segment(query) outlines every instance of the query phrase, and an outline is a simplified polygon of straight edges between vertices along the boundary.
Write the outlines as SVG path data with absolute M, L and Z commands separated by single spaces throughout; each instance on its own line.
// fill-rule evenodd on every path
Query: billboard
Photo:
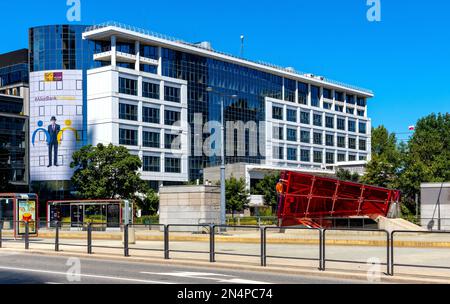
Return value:
M 36 224 L 37 218 L 37 204 L 35 200 L 21 199 L 17 199 L 17 216 L 18 224 L 17 235 L 24 235 L 26 232 L 25 222 L 29 222 L 29 234 L 34 235 L 32 234 L 37 234 L 37 228 Z
M 81 148 L 85 143 L 85 137 L 84 133 L 86 129 L 84 120 L 83 85 L 83 72 L 79 70 L 66 70 L 62 71 L 43 71 L 30 73 L 30 178 L 32 182 L 39 181 L 59 181 L 70 180 L 74 171 L 70 167 L 73 153 Z

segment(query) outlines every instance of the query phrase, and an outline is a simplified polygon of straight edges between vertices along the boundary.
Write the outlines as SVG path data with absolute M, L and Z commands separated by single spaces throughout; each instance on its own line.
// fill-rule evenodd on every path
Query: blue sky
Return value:
M 367 5 L 365 0 L 286 0 L 272 1 L 266 0 L 252 1 L 234 0 L 222 1 L 200 0 L 183 1 L 175 0 L 166 1 L 144 0 L 121 1 L 115 0 L 82 0 L 82 24 L 92 24 L 113 20 L 163 33 L 193 42 L 207 40 L 212 42 L 213 48 L 237 55 L 240 50 L 240 34 L 246 35 L 245 57 L 256 60 L 261 60 L 284 66 L 292 66 L 298 70 L 325 76 L 329 78 L 372 89 L 377 96 L 369 102 L 369 114 L 375 126 L 383 124 L 392 131 L 403 133 L 421 117 L 433 112 L 450 112 L 450 17 L 450 2 L 443 0 L 413 1 L 397 0 L 381 0 L 382 22 L 371 23 L 366 20 Z M 66 23 L 66 0 L 42 0 L 38 1 L 2 1 L 2 11 L 12 13 L 2 15 L 0 33 L 3 42 L 0 46 L 1 53 L 27 46 L 27 28 L 36 25 Z M 399 138 L 408 138 L 406 133 Z

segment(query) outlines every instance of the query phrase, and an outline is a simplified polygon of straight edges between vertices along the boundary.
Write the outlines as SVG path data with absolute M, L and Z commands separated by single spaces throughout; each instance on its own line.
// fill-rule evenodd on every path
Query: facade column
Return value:
M 139 72 L 140 70 L 140 43 L 141 42 L 137 41 L 135 43 L 135 51 L 136 59 L 135 66 L 135 70 Z
M 117 40 L 115 35 L 111 36 L 111 65 L 112 67 L 116 67 L 117 63 L 117 46 L 116 48 Z

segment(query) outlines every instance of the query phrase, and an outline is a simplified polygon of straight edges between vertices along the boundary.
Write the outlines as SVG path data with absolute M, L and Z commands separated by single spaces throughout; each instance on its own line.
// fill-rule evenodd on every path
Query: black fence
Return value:
M 199 225 L 161 225 L 157 224 L 123 225 L 119 227 L 122 234 L 122 246 L 105 246 L 93 244 L 93 231 L 101 231 L 95 223 L 84 223 L 80 230 L 87 235 L 80 243 L 73 243 L 61 242 L 60 233 L 63 226 L 58 222 L 47 222 L 43 225 L 54 232 L 54 242 L 43 241 L 33 238 L 30 228 L 39 223 L 35 222 L 16 222 L 22 229 L 21 234 L 8 237 L 4 236 L 3 222 L 0 221 L 0 248 L 4 248 L 3 243 L 13 242 L 18 243 L 23 243 L 25 249 L 29 250 L 31 245 L 36 244 L 53 245 L 55 251 L 60 251 L 62 246 L 85 247 L 87 254 L 94 254 L 94 248 L 102 248 L 123 250 L 123 255 L 127 257 L 131 256 L 130 251 L 153 251 L 162 252 L 164 259 L 170 259 L 170 253 L 196 253 L 209 255 L 209 262 L 215 263 L 217 255 L 227 255 L 259 258 L 261 267 L 269 266 L 268 259 L 280 259 L 317 261 L 319 270 L 326 271 L 326 262 L 361 264 L 368 264 L 364 261 L 336 259 L 330 258 L 327 252 L 327 233 L 339 231 L 345 231 L 369 233 L 377 233 L 387 236 L 379 242 L 386 244 L 386 263 L 380 263 L 386 266 L 386 275 L 394 276 L 395 266 L 442 269 L 450 270 L 449 266 L 424 265 L 397 263 L 394 255 L 396 236 L 402 234 L 433 234 L 450 235 L 450 231 L 394 231 L 390 233 L 386 230 L 366 229 L 315 229 L 296 227 L 271 227 L 249 226 L 228 226 L 203 224 Z M 267 250 L 267 231 L 277 231 L 283 233 L 290 230 L 307 231 L 317 233 L 318 238 L 317 245 L 318 258 L 285 256 L 281 255 L 271 255 Z M 254 230 L 260 234 L 258 245 L 261 249 L 259 254 L 232 253 L 216 251 L 217 242 L 216 237 L 229 230 L 241 229 L 249 229 Z M 170 234 L 174 231 L 185 231 L 181 228 L 189 228 L 188 231 L 209 236 L 209 251 L 171 249 Z M 129 228 L 149 230 L 157 229 L 163 233 L 163 249 L 135 247 L 130 247 L 129 240 Z

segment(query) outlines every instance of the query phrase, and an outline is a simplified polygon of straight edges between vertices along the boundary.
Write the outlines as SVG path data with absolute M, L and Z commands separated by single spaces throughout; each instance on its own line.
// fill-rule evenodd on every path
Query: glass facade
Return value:
M 20 83 L 28 83 L 29 81 L 28 64 L 24 63 L 20 63 L 22 64 L 18 64 L 10 66 L 0 68 L 0 87 L 7 86 Z

